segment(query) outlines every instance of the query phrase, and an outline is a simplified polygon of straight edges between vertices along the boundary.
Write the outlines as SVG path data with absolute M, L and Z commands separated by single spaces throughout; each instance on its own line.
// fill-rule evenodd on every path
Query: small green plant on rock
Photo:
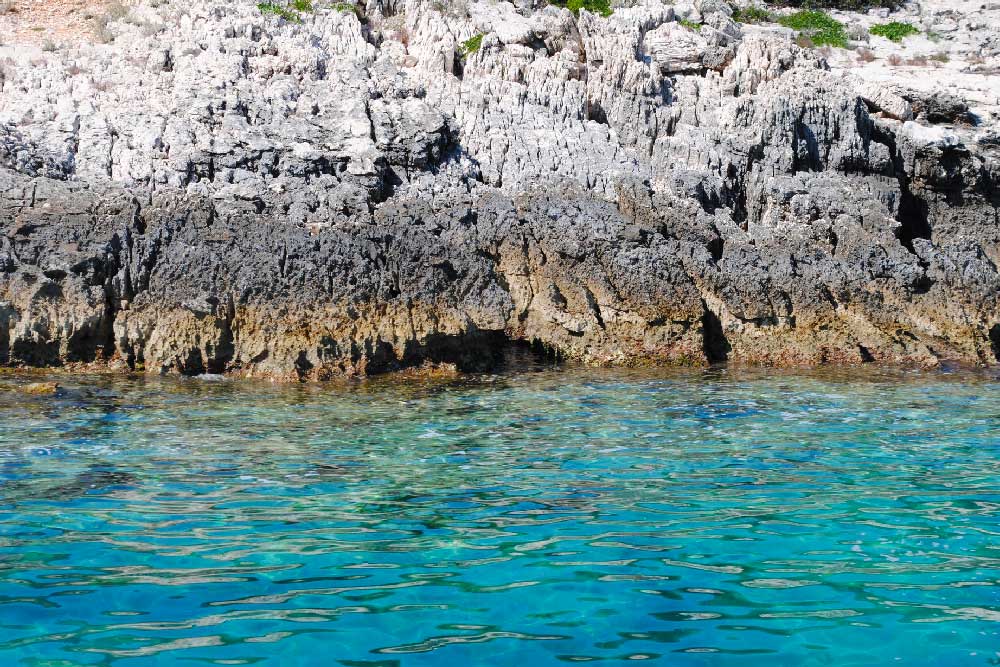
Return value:
M 459 48 L 459 53 L 463 58 L 480 50 L 484 36 L 484 34 L 480 33 L 462 42 Z
M 576 16 L 582 8 L 605 18 L 611 15 L 613 11 L 608 0 L 568 0 L 567 6 Z
M 894 42 L 901 42 L 904 38 L 915 34 L 919 34 L 920 30 L 909 23 L 896 21 L 888 23 L 872 26 L 869 30 L 870 34 L 884 37 Z
M 312 12 L 313 8 L 312 1 L 310 0 L 293 0 L 292 7 L 299 12 Z
M 301 19 L 297 12 L 291 10 L 283 6 L 270 2 L 262 2 L 257 5 L 259 11 L 263 14 L 272 14 L 293 23 L 301 23 Z
M 688 19 L 679 19 L 678 22 L 680 25 L 687 29 L 695 32 L 699 32 L 701 28 L 700 24 L 695 22 Z
M 549 0 L 550 4 L 569 9 L 574 15 L 578 15 L 581 9 L 597 14 L 603 17 L 607 17 L 611 15 L 613 11 L 608 0 Z
M 734 21 L 746 24 L 755 24 L 773 22 L 774 18 L 771 13 L 764 9 L 758 7 L 750 6 L 752 7 L 740 8 L 735 9 L 732 17 Z
M 852 24 L 847 31 L 849 39 L 854 42 L 870 42 L 870 34 L 867 28 L 860 24 Z
M 827 45 L 840 48 L 847 48 L 847 36 L 844 25 L 824 12 L 817 10 L 802 10 L 789 15 L 780 17 L 778 21 L 781 25 L 790 28 L 799 32 L 816 46 L 823 46 Z
M 354 4 L 342 2 L 338 2 L 331 7 L 336 11 L 344 13 L 355 12 L 357 7 Z

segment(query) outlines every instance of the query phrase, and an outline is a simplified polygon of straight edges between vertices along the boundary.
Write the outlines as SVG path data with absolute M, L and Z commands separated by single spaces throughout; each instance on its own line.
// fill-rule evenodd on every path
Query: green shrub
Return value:
M 582 8 L 603 17 L 607 17 L 611 15 L 613 11 L 608 0 L 568 0 L 566 5 L 576 16 Z
M 580 10 L 583 9 L 607 18 L 613 11 L 609 4 L 609 0 L 549 0 L 550 4 L 567 8 L 572 11 L 574 15 L 578 15 Z
M 895 21 L 889 23 L 872 26 L 869 30 L 870 34 L 884 37 L 894 42 L 901 42 L 905 37 L 916 34 L 919 34 L 920 30 L 908 23 Z
M 283 6 L 270 2 L 262 2 L 257 5 L 258 9 L 264 14 L 271 14 L 282 18 L 290 22 L 297 23 L 301 22 L 299 14 Z
M 855 11 L 866 11 L 870 9 L 883 8 L 894 10 L 899 8 L 903 4 L 902 0 L 767 0 L 766 4 L 784 7 L 812 9 L 833 9 Z
M 296 10 L 300 12 L 313 12 L 313 7 L 311 0 L 293 0 L 292 7 Z
M 745 8 L 739 8 L 735 9 L 732 17 L 734 21 L 746 24 L 756 24 L 760 23 L 773 22 L 773 16 L 767 10 L 756 7 L 749 7 Z
M 822 46 L 827 45 L 846 49 L 847 43 L 847 37 L 844 25 L 824 12 L 817 10 L 802 10 L 790 15 L 779 17 L 778 22 L 782 25 L 800 32 L 802 36 L 806 37 L 816 46 Z
M 848 37 L 851 41 L 862 42 L 870 42 L 870 34 L 867 28 L 860 24 L 853 24 L 849 26 L 847 31 Z
M 343 2 L 339 2 L 333 5 L 333 9 L 336 11 L 346 13 L 353 12 L 357 12 L 356 5 L 351 3 Z
M 701 25 L 693 21 L 686 19 L 678 19 L 678 23 L 689 30 L 697 32 L 701 30 Z
M 462 57 L 465 57 L 480 50 L 484 36 L 484 34 L 480 33 L 464 41 L 459 47 L 459 52 Z

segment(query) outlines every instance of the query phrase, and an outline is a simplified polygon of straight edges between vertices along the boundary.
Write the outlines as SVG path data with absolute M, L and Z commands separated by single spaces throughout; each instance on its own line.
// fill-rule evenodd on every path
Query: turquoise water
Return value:
M 726 370 L 647 374 L 585 370 L 544 370 L 460 382 L 383 380 L 355 385 L 278 387 L 230 382 L 62 378 L 67 390 L 58 397 L 31 398 L 0 392 L 0 665 L 153 665 L 542 666 L 584 662 L 672 665 L 998 665 L 1000 653 L 1000 381 L 992 375 L 874 371 L 865 367 L 828 375 Z

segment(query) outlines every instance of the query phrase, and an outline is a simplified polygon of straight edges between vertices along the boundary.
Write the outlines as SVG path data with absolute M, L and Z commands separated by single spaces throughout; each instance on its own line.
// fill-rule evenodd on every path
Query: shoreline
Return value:
M 0 393 L 17 392 L 19 387 L 33 383 L 55 383 L 61 387 L 99 382 L 166 382 L 169 386 L 186 387 L 223 386 L 236 389 L 243 388 L 250 390 L 270 387 L 280 390 L 298 387 L 308 391 L 335 391 L 398 386 L 478 386 L 541 374 L 557 378 L 561 376 L 606 381 L 638 379 L 657 380 L 703 376 L 707 378 L 811 377 L 841 380 L 847 382 L 878 378 L 903 381 L 913 377 L 959 377 L 994 382 L 1000 381 L 1000 367 L 946 361 L 933 366 L 869 362 L 849 364 L 826 364 L 783 366 L 725 363 L 697 366 L 668 365 L 594 366 L 571 360 L 559 361 L 538 356 L 527 356 L 522 351 L 488 371 L 464 372 L 449 368 L 420 367 L 371 375 L 337 376 L 322 380 L 306 380 L 225 374 L 184 375 L 176 373 L 157 374 L 110 367 L 105 364 L 81 364 L 70 367 L 0 367 Z

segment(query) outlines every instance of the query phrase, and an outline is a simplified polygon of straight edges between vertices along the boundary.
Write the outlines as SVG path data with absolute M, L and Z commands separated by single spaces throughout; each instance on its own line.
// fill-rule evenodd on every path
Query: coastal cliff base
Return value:
M 511 344 L 531 344 L 555 356 L 604 365 L 740 363 L 782 365 L 879 362 L 931 365 L 944 360 L 993 365 L 1000 357 L 1000 142 L 985 115 L 955 100 L 940 114 L 941 98 L 912 90 L 878 87 L 830 66 L 819 52 L 798 47 L 789 34 L 739 25 L 723 3 L 695 2 L 701 27 L 693 32 L 677 9 L 654 1 L 617 9 L 610 18 L 548 6 L 473 3 L 462 13 L 414 0 L 399 6 L 376 2 L 352 12 L 318 8 L 298 23 L 263 15 L 252 3 L 199 2 L 137 7 L 117 24 L 114 43 L 7 55 L 0 73 L 0 363 L 13 366 L 106 365 L 152 372 L 221 373 L 282 379 L 314 379 L 392 371 L 428 363 L 475 371 L 493 367 Z

